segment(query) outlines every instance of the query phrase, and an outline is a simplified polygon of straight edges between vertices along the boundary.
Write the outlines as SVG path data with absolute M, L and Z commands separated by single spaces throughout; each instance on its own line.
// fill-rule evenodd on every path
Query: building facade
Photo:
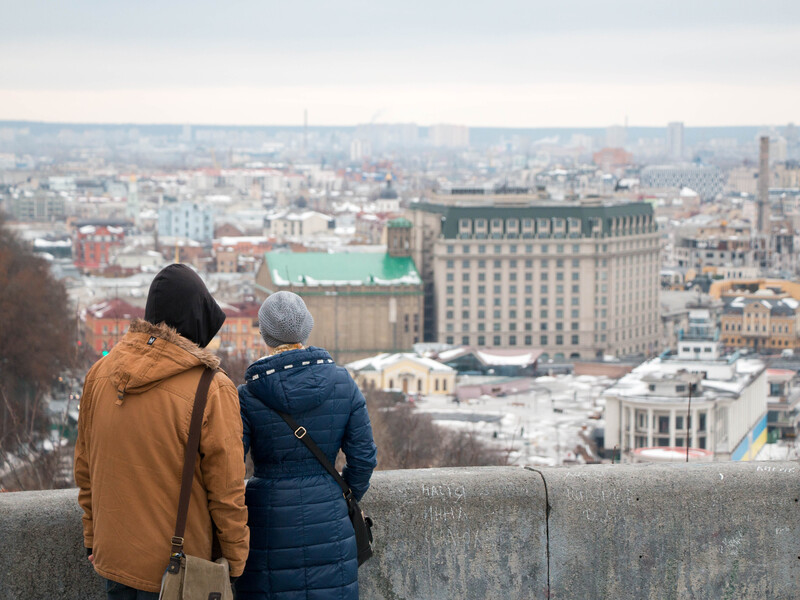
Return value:
M 123 247 L 125 235 L 122 227 L 106 225 L 85 225 L 77 229 L 74 246 L 74 262 L 77 267 L 84 269 L 97 269 L 110 265 L 113 250 Z
M 401 251 L 396 254 L 368 252 L 311 253 L 267 252 L 256 276 L 256 289 L 261 301 L 273 292 L 284 290 L 295 292 L 303 298 L 315 320 L 315 325 L 308 343 L 326 348 L 338 362 L 347 362 L 371 356 L 381 352 L 394 353 L 411 350 L 413 344 L 422 341 L 422 282 L 412 259 Z M 394 245 L 390 234 L 390 248 Z
M 258 311 L 261 303 L 255 302 L 244 302 L 242 303 L 226 304 L 222 306 L 226 315 L 226 319 L 217 336 L 220 340 L 219 352 L 246 357 L 253 360 L 266 354 L 267 348 L 261 336 L 258 321 Z
M 412 206 L 409 213 L 412 255 L 425 283 L 425 341 L 480 347 L 537 347 L 545 352 L 543 359 L 585 358 L 605 355 L 652 354 L 657 350 L 659 327 L 659 239 L 650 203 L 614 204 L 594 200 L 571 203 L 544 201 L 524 189 L 489 193 L 482 189 L 454 189 Z
M 675 188 L 679 189 L 687 187 L 695 191 L 704 199 L 713 199 L 723 192 L 725 185 L 725 177 L 722 171 L 716 166 L 688 165 L 660 165 L 644 167 L 640 175 L 640 183 L 643 188 Z
M 159 210 L 159 221 L 158 226 L 159 236 L 183 238 L 205 243 L 212 241 L 214 229 L 214 221 L 212 209 L 193 202 L 180 202 L 175 204 L 162 206 Z
M 347 364 L 346 367 L 360 387 L 391 391 L 401 391 L 406 394 L 422 394 L 451 395 L 455 394 L 456 370 L 432 359 L 421 357 L 413 353 L 404 353 L 388 354 L 384 353 Z
M 762 361 L 721 354 L 717 331 L 709 316 L 701 311 L 692 311 L 689 330 L 680 338 L 677 350 L 643 363 L 605 392 L 605 448 L 618 448 L 622 456 L 635 461 L 640 450 L 655 448 L 668 449 L 691 448 L 710 452 L 709 458 L 716 460 L 753 460 L 766 442 L 767 402 L 767 379 L 765 366 Z
M 721 318 L 722 341 L 725 346 L 731 348 L 746 348 L 755 352 L 776 353 L 786 350 L 794 350 L 800 347 L 800 302 L 784 294 L 778 295 L 768 290 L 762 290 L 754 294 L 732 297 L 728 297 Z
M 667 149 L 669 157 L 673 159 L 682 160 L 684 153 L 684 124 L 681 122 L 670 122 L 667 126 Z
M 116 298 L 91 305 L 81 314 L 82 335 L 84 341 L 97 355 L 105 355 L 126 333 L 131 320 L 144 317 L 144 309 L 132 305 L 122 300 Z
M 314 211 L 305 211 L 303 212 L 282 212 L 267 216 L 264 221 L 264 232 L 265 236 L 274 238 L 279 241 L 283 241 L 287 239 L 308 239 L 321 234 L 328 233 L 335 227 L 335 221 L 333 217 Z
M 14 220 L 24 222 L 37 222 L 62 220 L 65 216 L 65 198 L 59 193 L 39 191 L 31 192 L 26 191 L 11 197 L 7 202 L 8 211 Z

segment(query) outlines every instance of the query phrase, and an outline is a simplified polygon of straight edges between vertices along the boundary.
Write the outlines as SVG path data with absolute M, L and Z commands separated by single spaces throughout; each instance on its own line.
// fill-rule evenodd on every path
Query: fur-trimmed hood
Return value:
M 137 394 L 147 390 L 165 379 L 199 366 L 215 369 L 219 367 L 220 361 L 215 355 L 182 336 L 174 329 L 163 323 L 155 325 L 141 319 L 135 319 L 131 324 L 127 333 L 104 360 L 113 372 L 112 380 L 120 395 Z

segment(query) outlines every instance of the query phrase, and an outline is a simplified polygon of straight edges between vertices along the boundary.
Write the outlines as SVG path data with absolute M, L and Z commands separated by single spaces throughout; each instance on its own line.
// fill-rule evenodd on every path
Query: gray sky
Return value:
M 394 2 L 231 0 L 227 2 L 121 0 L 19 1 L 0 0 L 0 119 L 102 122 L 260 124 L 299 124 L 307 107 L 311 124 L 414 121 L 423 124 L 447 122 L 492 126 L 603 126 L 629 119 L 630 125 L 661 125 L 673 119 L 696 125 L 779 124 L 800 119 L 800 3 L 795 0 L 635 0 L 527 0 Z

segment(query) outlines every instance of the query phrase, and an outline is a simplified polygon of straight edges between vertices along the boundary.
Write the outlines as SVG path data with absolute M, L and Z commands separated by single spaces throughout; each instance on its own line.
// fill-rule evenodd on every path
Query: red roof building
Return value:
M 96 303 L 88 307 L 81 316 L 84 342 L 98 354 L 106 353 L 124 336 L 132 319 L 144 317 L 144 309 L 132 305 L 117 298 Z
M 220 351 L 253 359 L 265 355 L 267 349 L 260 334 L 258 322 L 258 311 L 261 303 L 253 302 L 241 302 L 243 303 L 226 304 L 222 306 L 227 317 L 218 335 L 220 339 Z
M 107 266 L 109 262 L 109 252 L 111 248 L 122 246 L 124 242 L 124 231 L 122 227 L 118 227 L 102 225 L 86 225 L 78 229 L 75 242 L 74 263 L 79 268 L 91 270 Z

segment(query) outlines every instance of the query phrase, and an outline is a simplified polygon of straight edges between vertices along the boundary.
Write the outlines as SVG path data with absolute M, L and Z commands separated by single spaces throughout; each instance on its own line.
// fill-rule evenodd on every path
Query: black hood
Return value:
M 225 321 L 226 316 L 211 295 L 200 277 L 188 266 L 181 264 L 172 264 L 161 270 L 156 276 L 150 286 L 145 311 L 145 320 L 155 325 L 163 322 L 167 325 L 176 329 L 179 334 L 195 343 L 202 348 L 208 345 Z

